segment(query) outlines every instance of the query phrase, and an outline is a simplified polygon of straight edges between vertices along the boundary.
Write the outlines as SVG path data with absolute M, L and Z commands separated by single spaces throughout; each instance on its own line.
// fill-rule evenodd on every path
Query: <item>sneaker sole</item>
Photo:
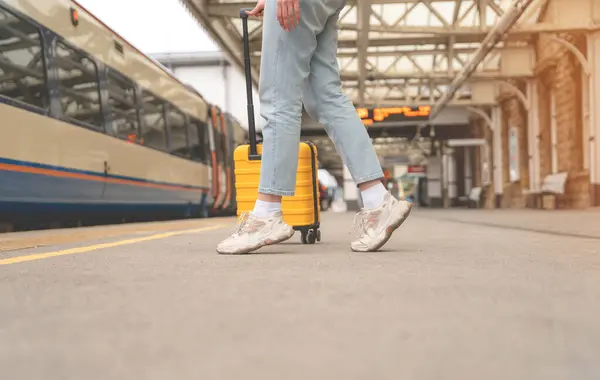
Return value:
M 290 239 L 296 233 L 293 229 L 290 235 L 277 240 L 272 240 L 268 239 L 263 241 L 256 245 L 249 248 L 233 251 L 224 251 L 222 252 L 217 249 L 217 253 L 224 255 L 236 255 L 247 254 L 255 251 L 263 247 L 280 243 Z
M 391 237 L 394 231 L 398 229 L 404 222 L 410 214 L 412 210 L 412 206 L 410 203 L 408 210 L 403 217 L 396 222 L 387 227 L 385 231 L 385 236 L 383 240 L 379 243 L 373 247 L 365 250 L 358 250 L 351 248 L 354 252 L 370 252 L 377 251 L 387 243 Z

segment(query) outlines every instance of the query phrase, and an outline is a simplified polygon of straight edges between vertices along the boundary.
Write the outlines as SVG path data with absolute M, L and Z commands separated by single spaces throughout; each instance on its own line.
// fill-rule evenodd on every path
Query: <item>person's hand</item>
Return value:
M 299 0 L 277 0 L 277 18 L 282 28 L 288 32 L 294 29 L 298 25 L 300 18 L 300 9 Z
M 255 8 L 250 11 L 245 12 L 249 15 L 253 16 L 262 17 L 264 13 L 265 4 L 266 0 L 259 0 L 256 5 Z

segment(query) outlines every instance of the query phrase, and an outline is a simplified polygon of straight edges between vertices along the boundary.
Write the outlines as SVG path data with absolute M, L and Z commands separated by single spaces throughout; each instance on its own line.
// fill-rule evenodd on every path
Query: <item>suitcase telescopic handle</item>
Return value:
M 249 45 L 248 20 L 248 14 L 245 12 L 253 10 L 250 8 L 244 8 L 240 10 L 240 18 L 242 19 L 243 39 L 243 45 L 245 69 L 247 100 L 248 128 L 249 138 L 250 142 L 249 159 L 261 159 L 257 152 L 256 130 L 253 103 L 252 80 Z

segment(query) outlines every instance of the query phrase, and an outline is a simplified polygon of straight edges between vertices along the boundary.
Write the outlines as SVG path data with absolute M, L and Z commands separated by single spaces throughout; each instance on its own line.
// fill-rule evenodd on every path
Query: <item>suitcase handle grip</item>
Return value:
M 244 8 L 240 9 L 240 18 L 245 19 L 245 18 L 247 19 L 248 18 L 248 14 L 245 12 L 248 12 L 252 10 L 252 8 Z
M 253 9 L 246 8 L 242 8 L 239 13 L 242 20 L 243 38 L 243 44 L 246 84 L 247 100 L 248 130 L 250 143 L 249 150 L 249 160 L 260 160 L 261 156 L 258 155 L 257 148 L 256 133 L 253 100 L 251 68 L 249 47 L 248 16 L 247 11 L 251 11 Z

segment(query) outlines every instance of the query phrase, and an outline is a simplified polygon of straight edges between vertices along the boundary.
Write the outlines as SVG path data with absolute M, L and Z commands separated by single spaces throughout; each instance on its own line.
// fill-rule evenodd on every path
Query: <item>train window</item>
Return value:
M 103 124 L 104 120 L 100 103 L 97 66 L 93 60 L 86 55 L 75 50 L 61 41 L 56 44 L 56 62 L 58 69 L 58 73 L 60 97 L 60 101 L 64 115 L 69 118 L 83 123 L 90 128 L 98 130 L 103 130 Z
M 41 35 L 38 29 L 27 21 L 16 16 L 0 7 L 0 95 L 35 107 L 48 108 L 48 99 L 46 91 L 46 78 L 44 61 L 42 51 Z
M 139 129 L 139 123 L 136 100 L 136 92 L 133 83 L 118 73 L 110 70 L 108 74 L 108 89 L 109 115 L 109 119 L 112 125 L 114 134 L 119 138 L 134 142 L 140 140 Z
M 186 128 L 186 120 L 183 114 L 178 109 L 171 105 L 170 104 L 168 114 L 167 112 L 169 131 L 169 150 L 172 154 L 183 157 L 188 156 L 188 138 Z
M 210 162 L 208 159 L 207 153 L 210 154 L 209 151 L 208 140 L 206 134 L 207 133 L 206 126 L 202 123 L 196 120 L 190 120 L 189 135 L 190 147 L 190 151 L 192 160 L 208 164 Z
M 199 126 L 200 151 L 199 154 L 202 158 L 202 162 L 209 164 L 211 161 L 211 155 L 210 148 L 209 135 L 208 126 L 204 123 L 200 123 Z
M 201 162 L 201 158 L 198 154 L 198 150 L 200 147 L 200 141 L 198 131 L 199 133 L 198 125 L 199 125 L 197 121 L 193 119 L 190 119 L 190 123 L 188 127 L 189 154 L 190 158 L 195 161 Z
M 144 92 L 143 105 L 143 109 L 144 127 L 142 135 L 144 144 L 149 147 L 166 151 L 168 146 L 167 141 L 165 116 L 164 115 L 164 105 L 163 101 L 148 92 Z

